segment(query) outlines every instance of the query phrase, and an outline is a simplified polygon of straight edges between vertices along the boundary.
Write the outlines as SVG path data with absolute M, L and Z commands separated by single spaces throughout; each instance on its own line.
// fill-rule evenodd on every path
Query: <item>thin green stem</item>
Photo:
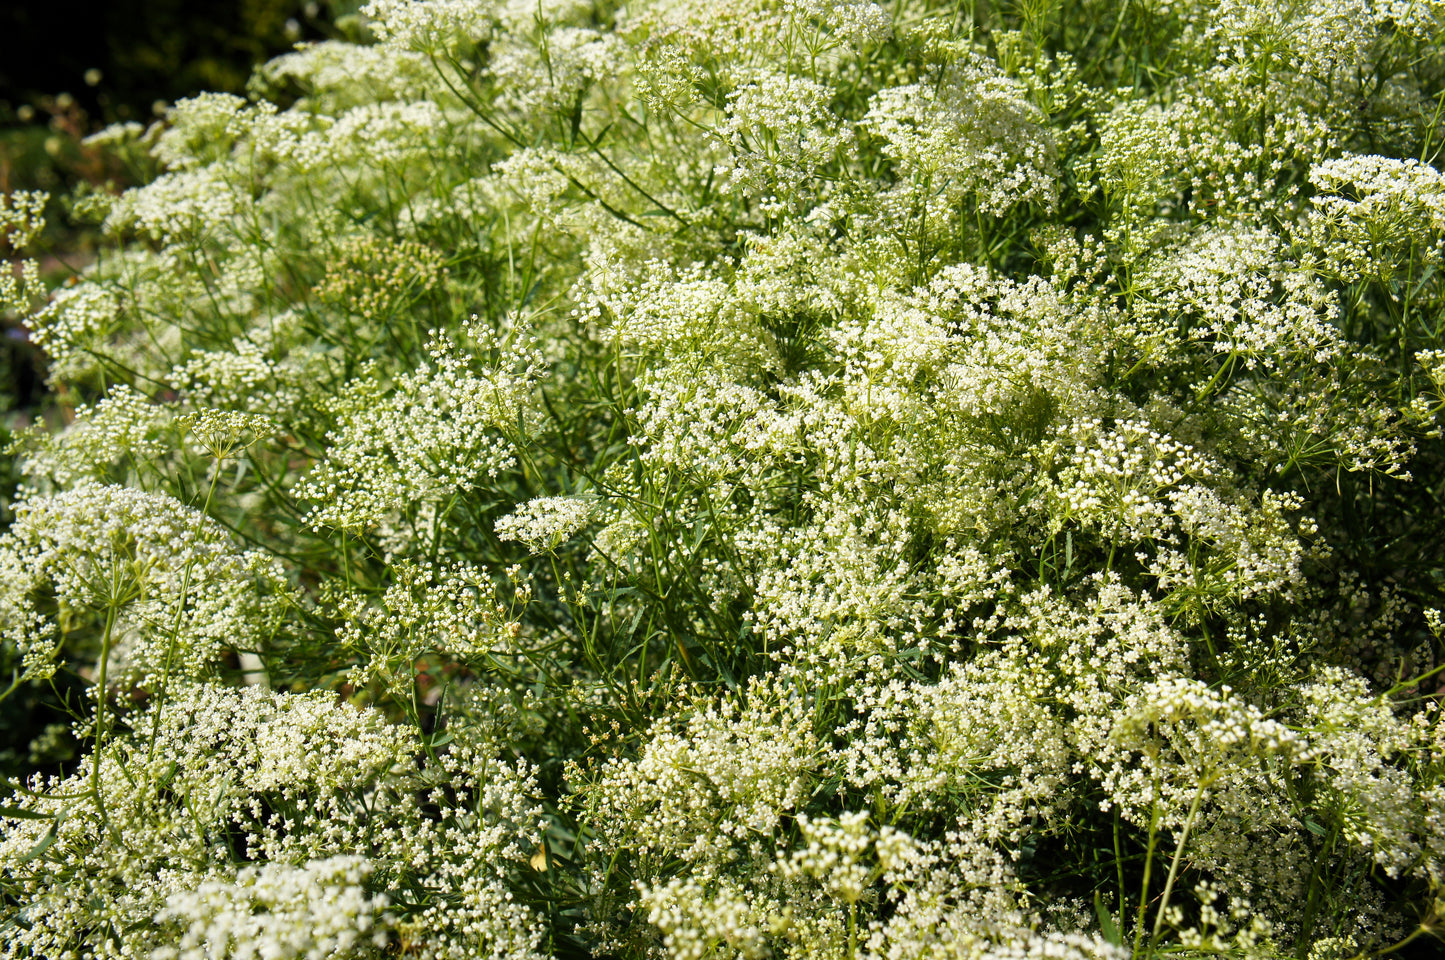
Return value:
M 193 552 L 185 564 L 181 589 L 176 604 L 175 616 L 172 624 L 163 668 L 161 688 L 155 692 L 156 702 L 152 710 L 152 726 L 147 759 L 153 759 L 159 732 L 160 721 L 169 687 L 174 655 L 178 642 L 181 625 L 196 560 Z M 220 459 L 214 461 L 211 480 L 206 498 L 193 530 L 193 537 L 198 539 L 209 511 L 220 474 Z
M 1191 830 L 1200 808 L 1205 790 L 1205 785 L 1202 781 L 1198 786 L 1181 832 L 1180 838 L 1173 855 L 1170 869 L 1150 937 L 1151 951 L 1156 944 L 1165 919 L 1167 907 L 1178 873 L 1183 853 Z
M 1136 918 L 1136 930 L 1132 952 L 1135 957 L 1139 956 L 1144 937 L 1144 928 L 1152 870 L 1153 859 L 1157 843 L 1159 814 L 1157 800 L 1151 807 L 1151 814 L 1148 841 Z
M 108 663 L 115 624 L 117 620 L 120 605 L 117 597 L 113 594 L 107 605 L 105 623 L 98 660 L 97 678 L 95 686 L 96 696 L 96 711 L 94 727 L 95 742 L 92 754 L 92 784 L 98 813 L 103 824 L 107 824 L 108 820 L 101 783 L 102 747 L 108 719 L 107 702 L 107 683 Z

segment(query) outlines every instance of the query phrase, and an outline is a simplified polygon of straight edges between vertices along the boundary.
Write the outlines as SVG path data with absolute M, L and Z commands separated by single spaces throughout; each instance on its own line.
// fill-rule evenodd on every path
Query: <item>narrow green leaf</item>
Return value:
M 1094 893 L 1094 907 L 1099 923 L 1101 932 L 1107 941 L 1116 946 L 1123 944 L 1120 930 L 1110 910 L 1105 907 L 1098 891 Z
M 58 839 L 58 833 L 59 819 L 55 819 L 45 834 L 19 862 L 23 864 L 28 863 L 41 857 Z
M 35 820 L 46 819 L 51 819 L 53 815 L 16 807 L 4 806 L 0 806 L 0 817 L 16 819 L 31 819 Z

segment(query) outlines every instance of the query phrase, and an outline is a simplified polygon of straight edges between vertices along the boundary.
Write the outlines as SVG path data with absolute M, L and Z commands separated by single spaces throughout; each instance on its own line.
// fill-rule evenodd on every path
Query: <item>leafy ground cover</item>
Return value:
M 372 0 L 358 42 L 317 42 L 267 63 L 243 96 L 211 93 L 177 103 L 160 125 L 116 124 L 89 144 L 155 178 L 119 195 L 93 191 L 69 205 L 108 238 L 79 277 L 42 280 L 45 197 L 15 191 L 0 208 L 12 269 L 0 275 L 0 302 L 48 355 L 50 384 L 74 418 L 15 438 L 19 491 L 0 549 L 0 621 L 12 704 L 48 683 L 74 714 L 30 748 L 53 769 L 11 784 L 0 815 L 0 957 L 248 957 L 1100 958 L 1214 955 L 1335 959 L 1433 952 L 1445 916 L 1445 728 L 1441 724 L 1445 178 L 1441 174 L 1445 6 L 1424 0 L 879 4 L 850 0 L 600 3 Z

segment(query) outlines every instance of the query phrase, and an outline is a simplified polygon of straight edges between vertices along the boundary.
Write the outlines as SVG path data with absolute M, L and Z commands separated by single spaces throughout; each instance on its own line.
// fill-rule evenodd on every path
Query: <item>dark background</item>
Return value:
M 71 0 L 0 0 L 0 123 L 17 123 L 27 103 L 36 111 L 30 122 L 46 122 L 44 103 L 62 93 L 70 94 L 91 120 L 101 123 L 127 119 L 149 120 L 154 100 L 170 101 L 205 90 L 242 92 L 253 65 L 288 49 L 297 40 L 319 38 L 338 4 L 300 0 L 110 0 L 102 3 Z M 100 70 L 99 83 L 87 84 L 86 72 Z

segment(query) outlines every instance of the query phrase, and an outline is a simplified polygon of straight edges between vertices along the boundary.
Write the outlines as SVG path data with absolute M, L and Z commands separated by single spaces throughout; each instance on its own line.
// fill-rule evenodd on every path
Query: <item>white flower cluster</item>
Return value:
M 209 233 L 244 211 L 238 192 L 226 178 L 224 169 L 213 165 L 196 165 L 192 168 L 165 174 L 145 187 L 125 193 L 113 206 L 105 222 L 105 230 L 115 234 L 131 231 L 164 243 L 205 241 Z
M 482 40 L 490 36 L 496 12 L 487 4 L 469 0 L 433 0 L 429 2 L 414 0 L 372 0 L 361 7 L 372 31 L 385 43 L 404 49 L 414 49 L 429 52 L 460 37 L 471 40 Z
M 206 881 L 193 890 L 171 894 L 156 919 L 163 929 L 174 924 L 183 930 L 174 945 L 152 950 L 151 960 L 207 960 L 219 956 L 243 959 L 289 956 L 317 960 L 333 957 L 366 955 L 360 947 L 371 946 L 377 956 L 388 940 L 389 917 L 384 912 L 388 902 L 386 895 L 370 896 L 362 885 L 374 868 L 364 858 L 341 855 L 298 865 L 272 863 L 241 869 L 233 881 Z
M 1319 192 L 1313 199 L 1309 227 L 1319 248 L 1325 271 L 1350 283 L 1365 277 L 1388 284 L 1413 257 L 1420 266 L 1438 263 L 1445 240 L 1445 180 L 1437 170 L 1413 159 L 1402 160 L 1378 156 L 1345 156 L 1311 166 L 1310 180 Z
M 93 406 L 78 406 L 69 429 L 62 434 L 54 435 L 32 428 L 16 446 L 23 456 L 22 468 L 32 483 L 46 480 L 62 487 L 73 486 L 78 480 L 105 480 L 116 462 L 127 457 L 138 469 L 160 458 L 168 447 L 158 436 L 166 424 L 164 412 L 135 389 L 119 385 Z
M 509 656 L 520 625 L 499 601 L 484 574 L 473 568 L 459 567 L 438 569 L 402 563 L 395 570 L 396 582 L 389 586 L 376 606 L 369 605 L 366 598 L 355 593 L 340 600 L 337 608 L 347 617 L 347 623 L 337 631 L 337 638 L 350 649 L 364 653 L 367 660 L 357 668 L 358 680 L 378 680 L 395 690 L 409 691 L 419 660 L 431 653 L 464 661 Z
M 589 523 L 595 503 L 586 497 L 545 497 L 532 500 L 522 505 L 514 512 L 497 520 L 493 528 L 500 540 L 522 542 L 535 553 L 544 553 L 554 550 Z
M 802 703 L 782 692 L 769 690 L 760 683 L 744 702 L 726 701 L 719 706 L 701 705 L 678 732 L 658 723 L 636 760 L 611 760 L 592 778 L 584 794 L 586 806 L 598 812 L 603 848 L 706 864 L 724 864 L 736 858 L 735 848 L 766 850 L 781 819 L 792 811 L 805 795 L 809 759 L 817 750 Z
M 120 955 L 179 958 L 191 956 L 378 956 L 420 927 L 428 932 L 423 945 L 407 947 L 425 957 L 458 957 L 483 948 L 519 960 L 538 956 L 531 914 L 500 885 L 507 862 L 524 862 L 528 845 L 534 843 L 538 810 L 527 799 L 530 773 L 466 746 L 436 758 L 416 773 L 417 741 L 410 731 L 387 723 L 377 712 L 344 705 L 326 692 L 297 695 L 189 684 L 134 719 L 154 743 L 117 741 L 104 747 L 93 778 L 88 757 L 80 774 L 52 782 L 35 781 L 5 822 L 0 861 L 9 890 L 29 903 L 26 929 L 5 941 L 3 956 L 53 956 L 104 926 L 99 945 Z M 445 908 L 421 906 L 414 901 L 416 887 L 445 891 Z M 377 792 L 378 778 L 401 776 L 395 787 Z M 77 807 L 72 797 L 88 788 L 93 792 Z M 423 816 L 424 804 L 447 813 Z
M 44 307 L 29 313 L 28 323 L 32 341 L 52 358 L 51 375 L 83 375 L 94 370 L 94 349 L 115 332 L 120 314 L 120 304 L 115 292 L 99 284 L 86 284 L 56 291 Z M 17 290 L 7 291 L 9 299 L 18 306 L 26 300 L 38 279 L 38 272 L 24 272 Z
M 767 210 L 779 207 L 779 197 L 803 198 L 805 189 L 823 166 L 851 142 L 850 130 L 841 126 L 827 108 L 835 93 L 829 87 L 803 77 L 760 72 L 730 92 L 727 115 L 716 131 L 729 147 L 727 159 L 716 168 L 724 188 L 759 199 Z
M 476 349 L 482 356 L 493 350 L 503 353 L 499 363 L 478 368 L 474 360 L 450 343 L 438 340 L 428 349 L 430 363 L 400 376 L 391 392 L 375 377 L 347 383 L 336 400 L 339 428 L 329 436 L 331 443 L 326 459 L 302 481 L 298 493 L 305 499 L 317 502 L 307 519 L 314 528 L 365 529 L 392 513 L 422 501 L 442 501 L 468 489 L 483 477 L 493 477 L 514 462 L 507 434 L 525 430 L 534 382 L 543 374 L 544 363 L 529 340 L 520 337 L 506 345 L 487 332 L 475 332 Z
M 237 453 L 258 442 L 276 431 L 276 423 L 263 415 L 235 411 L 204 408 L 182 417 L 181 422 L 195 444 L 218 462 L 232 457 Z
M 678 960 L 701 960 L 721 954 L 751 960 L 761 960 L 771 955 L 766 936 L 766 918 L 757 918 L 755 900 L 731 885 L 723 885 L 710 895 L 695 878 L 675 878 L 658 889 L 643 889 L 640 894 L 640 902 L 648 911 L 647 920 L 663 933 L 663 944 L 669 956 Z
M 19 251 L 28 247 L 38 238 L 46 227 L 45 208 L 50 196 L 42 191 L 14 191 L 0 195 L 0 239 L 13 251 Z
M 1015 83 L 1004 77 L 988 59 L 966 56 L 926 82 L 889 88 L 876 94 L 865 121 L 867 128 L 886 142 L 884 153 L 896 162 L 901 180 L 915 196 L 907 198 L 913 203 L 925 204 L 929 219 L 947 218 L 962 199 L 973 195 L 981 211 L 998 216 L 1017 203 L 1031 202 L 1049 206 L 1054 202 L 1056 172 L 1053 141 L 1036 107 L 1027 101 Z
M 29 673 L 50 676 L 66 624 L 76 616 L 94 617 L 106 623 L 100 654 L 103 678 L 108 657 L 136 683 L 153 690 L 164 687 L 167 677 L 194 677 L 210 672 L 223 649 L 252 649 L 285 593 L 279 570 L 261 553 L 239 551 L 218 523 L 170 498 L 122 486 L 85 483 L 54 496 L 30 498 L 17 506 L 17 521 L 0 540 L 0 566 L 4 571 L 0 616 L 6 639 L 17 648 Z M 59 603 L 59 618 L 44 601 L 51 596 Z
M 1445 473 L 1445 186 L 1439 168 L 1445 17 L 1437 0 L 1259 0 L 987 4 L 853 0 L 371 0 L 338 40 L 304 46 L 260 69 L 246 97 L 208 93 L 180 102 L 150 129 L 116 128 L 92 142 L 156 172 L 152 182 L 83 205 L 105 227 L 93 265 L 53 290 L 35 258 L 0 271 L 0 307 L 48 356 L 57 414 L 15 433 L 19 489 L 0 542 L 0 694 L 69 713 L 0 763 L 31 766 L 0 803 L 0 957 L 335 957 L 881 960 L 1405 956 L 1442 930 L 1445 854 L 1439 477 Z M 0 201 L 0 238 L 17 257 L 46 231 L 41 194 Z

